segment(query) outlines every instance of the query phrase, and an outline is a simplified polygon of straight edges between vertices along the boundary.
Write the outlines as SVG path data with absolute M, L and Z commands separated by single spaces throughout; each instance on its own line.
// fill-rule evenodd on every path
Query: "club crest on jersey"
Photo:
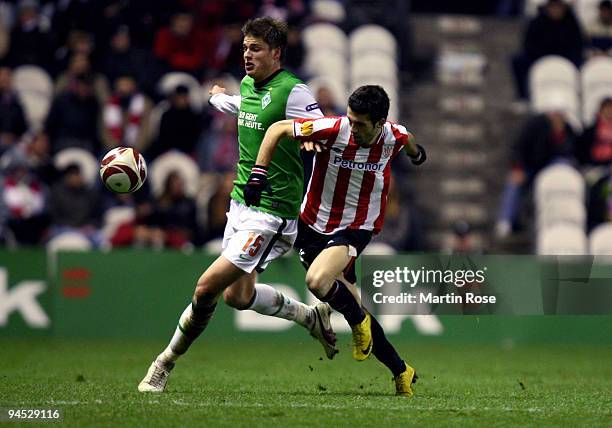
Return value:
M 382 153 L 383 157 L 390 157 L 393 151 L 394 145 L 391 145 L 387 144 L 383 146 L 383 151 Z
M 311 121 L 306 121 L 301 124 L 300 129 L 300 134 L 303 136 L 310 136 L 313 132 L 313 122 Z
M 271 94 L 269 91 L 262 99 L 261 103 L 262 107 L 262 110 L 266 108 L 271 102 Z

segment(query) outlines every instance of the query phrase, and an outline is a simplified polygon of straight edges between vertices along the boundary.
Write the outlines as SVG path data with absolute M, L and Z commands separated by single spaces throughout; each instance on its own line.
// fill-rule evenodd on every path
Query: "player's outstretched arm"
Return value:
M 232 96 L 225 94 L 226 89 L 218 85 L 214 85 L 209 91 L 209 95 L 211 95 L 208 103 L 218 110 L 224 113 L 234 114 L 238 113 L 240 108 L 241 96 L 239 95 Z
M 408 143 L 405 147 L 405 150 L 408 156 L 411 160 L 414 165 L 420 165 L 425 162 L 426 158 L 427 158 L 425 150 L 421 145 L 415 143 L 415 140 L 413 135 L 409 133 L 408 136 Z

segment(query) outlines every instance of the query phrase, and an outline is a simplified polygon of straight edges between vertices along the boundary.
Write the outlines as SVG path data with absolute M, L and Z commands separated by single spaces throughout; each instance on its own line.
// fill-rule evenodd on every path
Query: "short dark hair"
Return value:
M 606 97 L 601 101 L 600 106 L 600 110 L 609 105 L 612 104 L 612 97 Z
M 388 95 L 382 87 L 377 85 L 366 85 L 358 88 L 351 94 L 348 101 L 348 105 L 353 112 L 360 114 L 369 114 L 371 122 L 375 124 L 382 119 L 387 119 L 390 103 Z
M 281 62 L 285 56 L 285 52 L 287 44 L 288 27 L 284 22 L 268 17 L 262 17 L 260 18 L 252 19 L 247 21 L 242 28 L 243 37 L 248 36 L 259 38 L 269 45 L 271 49 L 280 48 L 281 52 Z
M 612 9 L 612 1 L 608 0 L 602 0 L 599 4 L 599 8 L 602 9 Z

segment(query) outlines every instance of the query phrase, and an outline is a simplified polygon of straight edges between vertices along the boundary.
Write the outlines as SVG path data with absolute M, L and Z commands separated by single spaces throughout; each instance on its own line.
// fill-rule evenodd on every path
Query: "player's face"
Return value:
M 371 145 L 380 134 L 381 130 L 381 123 L 373 124 L 368 113 L 359 114 L 352 111 L 349 106 L 347 109 L 347 116 L 349 120 L 351 128 L 351 133 L 356 143 L 363 146 L 364 145 Z
M 243 55 L 245 66 L 245 71 L 247 75 L 251 77 L 256 81 L 260 81 L 265 79 L 277 70 L 280 66 L 280 48 L 271 49 L 267 43 L 261 39 L 246 35 L 243 41 Z

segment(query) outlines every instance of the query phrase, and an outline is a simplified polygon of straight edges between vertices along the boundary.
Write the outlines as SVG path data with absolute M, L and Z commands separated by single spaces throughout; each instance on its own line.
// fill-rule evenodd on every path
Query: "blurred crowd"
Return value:
M 612 221 L 612 177 L 610 169 L 612 162 L 612 87 L 606 92 L 611 95 L 602 98 L 593 122 L 585 123 L 583 128 L 572 122 L 565 109 L 552 107 L 528 117 L 518 132 L 512 147 L 512 163 L 501 202 L 495 234 L 500 238 L 506 238 L 515 231 L 526 228 L 523 214 L 529 210 L 524 208 L 524 196 L 531 188 L 537 174 L 548 166 L 558 163 L 570 164 L 584 173 L 589 190 L 587 201 L 587 231 L 604 222 Z M 557 55 L 565 58 L 579 68 L 585 61 L 597 57 L 612 57 L 612 1 L 603 0 L 592 5 L 598 9 L 591 22 L 580 22 L 571 4 L 563 0 L 544 0 L 540 5 L 536 15 L 528 21 L 524 30 L 522 48 L 512 59 L 517 98 L 525 101 L 529 96 L 528 76 L 530 68 L 540 59 L 550 55 Z
M 216 82 L 236 94 L 243 76 L 241 26 L 249 18 L 266 15 L 287 21 L 290 31 L 285 67 L 307 80 L 302 68 L 305 52 L 300 31 L 308 24 L 322 19 L 313 15 L 313 0 L 185 0 L 166 2 L 135 0 L 21 0 L 0 2 L 0 246 L 41 245 L 66 232 L 78 232 L 95 247 L 194 248 L 221 237 L 238 154 L 236 118 L 215 111 L 206 104 L 206 90 Z M 516 140 L 512 168 L 508 178 L 497 225 L 498 236 L 507 236 L 519 224 L 521 196 L 539 170 L 554 162 L 563 161 L 581 165 L 609 165 L 612 158 L 612 100 L 603 101 L 596 121 L 581 131 L 573 128 L 561 111 L 544 112 L 528 119 Z M 588 57 L 612 54 L 612 2 L 601 0 L 595 21 L 586 24 L 577 19 L 571 6 L 562 0 L 545 0 L 526 26 L 521 50 L 512 59 L 518 100 L 529 97 L 527 78 L 530 65 L 546 55 L 560 55 L 579 65 Z M 181 152 L 193 161 L 202 175 L 195 187 L 181 174 L 170 170 L 157 187 L 148 182 L 133 195 L 113 195 L 78 162 L 57 161 L 66 150 L 82 149 L 98 161 L 109 150 L 118 146 L 131 146 L 141 151 L 150 165 L 170 152 Z M 390 192 L 388 221 L 392 231 L 376 239 L 398 250 L 420 250 L 419 221 L 402 186 Z M 612 219 L 612 179 L 606 173 L 593 182 L 589 225 Z M 345 100 L 337 100 L 324 85 L 314 93 L 325 115 L 342 114 Z M 455 226 L 459 251 L 463 252 L 470 225 Z M 498 10 L 523 10 L 524 1 L 496 1 Z M 401 166 L 397 169 L 400 183 L 405 172 Z M 305 155 L 306 167 L 312 159 Z
M 237 94 L 243 74 L 241 26 L 250 18 L 267 15 L 287 22 L 290 30 L 284 67 L 306 79 L 301 68 L 304 52 L 300 28 L 318 19 L 312 16 L 310 0 L 226 0 L 184 0 L 169 2 L 134 0 L 23 0 L 0 2 L 0 236 L 0 246 L 41 245 L 67 233 L 81 235 L 94 247 L 141 247 L 189 249 L 221 238 L 238 155 L 236 117 L 217 112 L 207 105 L 207 89 L 216 83 Z M 120 146 L 134 147 L 142 153 L 150 166 L 167 154 L 179 152 L 189 157 L 200 171 L 195 186 L 178 170 L 168 170 L 161 185 L 154 186 L 149 179 L 143 188 L 131 195 L 115 195 L 105 189 L 83 162 L 75 161 L 85 152 L 98 162 L 108 150 Z M 335 100 L 328 88 L 320 87 L 315 94 L 324 114 L 341 114 L 345 100 Z M 305 156 L 307 166 L 312 158 Z

